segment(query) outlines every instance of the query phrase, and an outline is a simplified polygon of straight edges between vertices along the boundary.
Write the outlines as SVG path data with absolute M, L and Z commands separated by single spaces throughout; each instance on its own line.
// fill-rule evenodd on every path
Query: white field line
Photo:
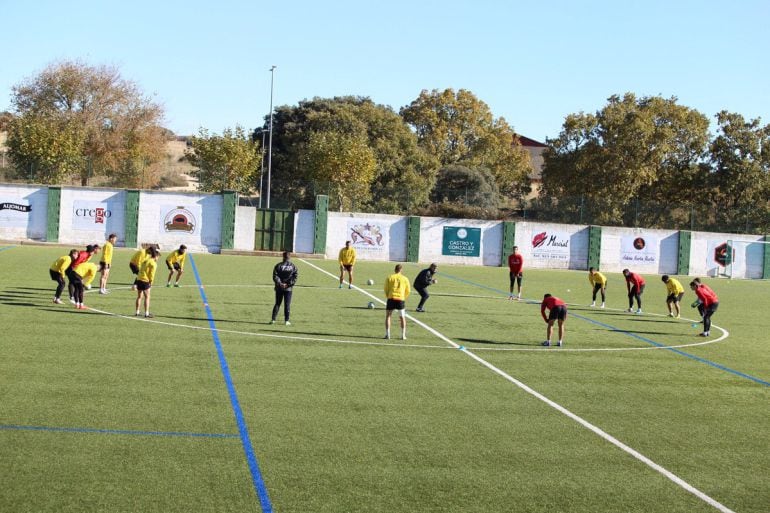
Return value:
M 723 341 L 729 336 L 729 332 L 712 323 L 712 328 L 718 329 L 724 334 L 716 339 L 699 342 L 667 346 L 655 346 L 600 348 L 575 348 L 563 347 L 556 350 L 540 347 L 473 347 L 473 351 L 510 352 L 547 352 L 551 354 L 579 352 L 614 352 L 680 349 L 707 345 Z M 217 330 L 226 333 L 246 336 L 317 342 L 324 342 L 357 345 L 367 345 L 391 347 L 407 347 L 431 349 L 447 349 L 447 346 L 441 346 L 397 343 L 394 341 L 386 343 L 345 339 L 321 338 L 270 334 L 266 333 L 221 329 Z M 137 320 L 175 327 L 199 330 L 211 330 L 211 327 L 199 327 L 115 313 L 89 307 L 87 309 L 97 313 L 133 320 Z M 217 285 L 206 285 L 205 288 L 273 288 L 273 285 L 232 285 L 221 284 Z M 368 295 L 380 303 L 385 304 L 382 300 L 372 295 L 366 290 L 353 285 L 354 288 Z M 337 287 L 313 287 L 308 290 L 337 290 Z M 131 287 L 114 287 L 109 290 L 127 290 Z M 98 290 L 91 290 L 85 292 L 96 294 Z M 419 324 L 418 320 L 411 316 L 407 316 Z M 663 317 L 661 314 L 644 314 Z M 624 311 L 617 309 L 605 309 L 612 311 Z M 492 296 L 478 296 L 482 297 L 493 298 Z M 686 321 L 691 320 L 682 318 Z
M 431 327 L 411 316 L 407 316 L 416 323 L 453 347 L 460 350 L 468 356 L 526 392 L 540 400 L 583 426 L 648 466 L 684 489 L 723 513 L 734 513 L 733 511 L 642 454 L 569 410 L 526 385 L 480 357 L 471 352 L 466 348 L 457 344 Z M 335 279 L 339 277 L 307 261 L 300 259 L 305 264 Z M 354 286 L 358 290 L 382 303 L 383 301 L 364 290 Z

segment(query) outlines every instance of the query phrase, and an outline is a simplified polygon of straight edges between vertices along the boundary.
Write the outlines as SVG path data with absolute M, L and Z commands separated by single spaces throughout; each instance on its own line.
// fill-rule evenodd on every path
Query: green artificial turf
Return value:
M 109 296 L 88 292 L 85 312 L 51 302 L 55 285 L 48 277 L 48 266 L 68 248 L 18 246 L 0 250 L 0 473 L 3 477 L 0 512 L 220 512 L 261 511 L 264 503 L 277 512 L 706 512 L 718 509 L 524 389 L 531 389 L 639 453 L 734 512 L 764 512 L 770 510 L 770 422 L 769 298 L 766 281 L 707 280 L 721 298 L 711 337 L 705 342 L 690 321 L 666 318 L 665 287 L 656 276 L 647 276 L 643 315 L 628 314 L 623 277 L 609 272 L 607 309 L 589 308 L 591 289 L 585 272 L 525 270 L 524 301 L 507 301 L 508 269 L 442 265 L 424 313 L 415 313 L 417 293 L 408 299 L 408 339 L 403 341 L 394 315 L 391 341 L 384 341 L 383 282 L 395 264 L 360 261 L 355 267 L 356 289 L 338 289 L 336 261 L 295 260 L 299 270 L 290 326 L 268 324 L 273 303 L 271 272 L 277 258 L 191 254 L 180 288 L 165 288 L 165 266 L 161 265 L 152 295 L 152 321 L 135 318 L 128 250 L 116 249 Z M 538 302 L 547 291 L 571 303 L 564 348 L 542 348 L 545 329 Z M 262 499 L 246 455 L 252 450 L 265 491 Z M 696 318 L 689 289 L 683 302 L 683 317 Z M 405 263 L 405 273 L 412 280 L 423 266 Z M 236 419 L 236 399 L 243 420 Z

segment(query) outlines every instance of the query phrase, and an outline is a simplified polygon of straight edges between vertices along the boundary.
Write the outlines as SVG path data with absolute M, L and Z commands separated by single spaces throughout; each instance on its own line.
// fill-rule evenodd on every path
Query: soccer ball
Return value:
M 375 306 L 374 302 L 369 302 L 367 306 L 368 309 L 374 309 L 375 307 Z
M 367 279 L 367 285 L 372 286 L 370 285 L 374 285 L 374 281 L 373 279 L 369 279 L 368 281 Z

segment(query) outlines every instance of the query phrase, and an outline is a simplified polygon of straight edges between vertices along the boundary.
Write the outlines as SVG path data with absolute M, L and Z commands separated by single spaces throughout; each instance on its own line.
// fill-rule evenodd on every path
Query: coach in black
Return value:
M 433 262 L 429 267 L 421 271 L 417 276 L 414 282 L 414 289 L 418 292 L 421 297 L 418 307 L 416 308 L 416 312 L 424 312 L 424 305 L 430 296 L 426 289 L 432 284 L 435 284 L 437 280 L 433 277 L 437 272 L 437 265 Z
M 282 302 L 284 303 L 284 309 L 285 325 L 290 326 L 290 308 L 292 296 L 292 289 L 296 282 L 298 277 L 298 271 L 296 267 L 290 260 L 290 252 L 283 252 L 282 256 L 283 260 L 274 267 L 273 274 L 273 280 L 275 284 L 275 304 L 272 311 L 272 318 L 270 324 L 275 324 L 278 313 Z

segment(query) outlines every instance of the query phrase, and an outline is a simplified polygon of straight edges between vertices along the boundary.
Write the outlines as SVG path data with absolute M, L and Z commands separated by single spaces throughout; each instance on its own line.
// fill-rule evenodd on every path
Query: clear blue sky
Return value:
M 253 129 L 269 111 L 271 65 L 277 65 L 274 77 L 274 105 L 294 105 L 306 98 L 361 95 L 397 110 L 413 101 L 422 89 L 467 88 L 488 105 L 495 117 L 504 117 L 518 133 L 540 140 L 558 135 L 566 114 L 582 111 L 593 112 L 602 107 L 610 95 L 630 91 L 640 95 L 677 96 L 680 103 L 712 117 L 723 108 L 770 124 L 770 2 L 764 0 L 735 1 L 685 0 L 546 2 L 428 0 L 267 2 L 226 0 L 214 2 L 164 0 L 123 2 L 74 0 L 69 2 L 0 0 L 0 110 L 9 110 L 11 87 L 57 60 L 80 59 L 90 64 L 110 64 L 165 106 L 165 125 L 179 135 L 194 134 L 201 125 L 214 132 L 239 124 Z

